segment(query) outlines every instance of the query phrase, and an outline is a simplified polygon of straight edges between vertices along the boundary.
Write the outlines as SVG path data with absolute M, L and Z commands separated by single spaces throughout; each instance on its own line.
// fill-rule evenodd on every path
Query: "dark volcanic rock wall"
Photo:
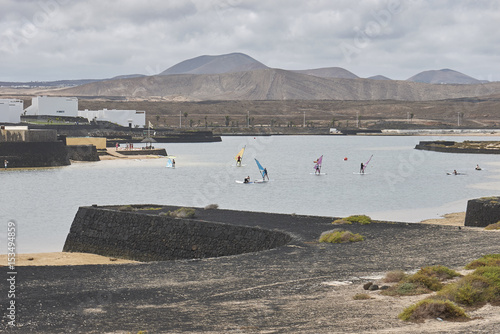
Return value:
M 486 197 L 482 198 L 469 200 L 467 205 L 466 214 L 464 225 L 466 226 L 485 227 L 491 224 L 497 223 L 500 219 L 500 197 Z
M 93 145 L 70 145 L 66 147 L 68 155 L 68 159 L 76 161 L 100 161 L 100 159 L 96 147 Z
M 37 167 L 49 167 L 70 165 L 65 145 L 61 142 L 0 142 L 0 161 L 7 160 L 9 161 L 8 168 Z
M 189 219 L 182 219 L 163 216 L 131 212 L 123 212 L 109 209 L 93 207 L 80 207 L 75 217 L 65 243 L 63 251 L 68 252 L 84 252 L 142 261 L 157 261 L 225 256 L 276 248 L 289 242 L 292 238 L 287 234 L 281 232 L 252 227 L 239 226 Z

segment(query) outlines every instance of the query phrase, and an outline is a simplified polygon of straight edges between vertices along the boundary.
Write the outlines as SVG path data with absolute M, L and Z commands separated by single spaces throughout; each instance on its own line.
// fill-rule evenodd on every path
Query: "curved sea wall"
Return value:
M 500 197 L 484 197 L 482 198 L 469 200 L 467 205 L 466 214 L 464 225 L 467 226 L 481 227 L 485 227 L 491 224 L 497 223 L 500 219 Z
M 275 248 L 286 244 L 292 240 L 291 236 L 285 233 L 255 227 L 239 226 L 193 219 L 177 218 L 155 214 L 149 214 L 134 212 L 126 212 L 104 207 L 80 207 L 75 217 L 63 248 L 63 252 L 83 252 L 141 261 L 158 261 L 226 256 Z

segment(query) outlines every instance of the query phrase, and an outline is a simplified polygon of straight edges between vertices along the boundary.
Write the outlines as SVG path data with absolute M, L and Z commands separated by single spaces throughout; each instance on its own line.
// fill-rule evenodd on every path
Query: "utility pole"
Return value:
M 179 128 L 183 127 L 182 126 L 182 113 L 183 112 L 179 111 Z
M 356 120 L 357 128 L 359 128 L 359 112 L 356 112 Z
M 306 123 L 305 116 L 305 110 L 303 113 L 303 127 L 305 128 Z
M 247 110 L 247 128 L 249 128 L 250 127 L 249 122 L 249 110 Z
M 461 117 L 460 112 L 457 112 L 457 117 L 458 115 L 457 120 L 457 126 L 460 127 L 460 115 Z

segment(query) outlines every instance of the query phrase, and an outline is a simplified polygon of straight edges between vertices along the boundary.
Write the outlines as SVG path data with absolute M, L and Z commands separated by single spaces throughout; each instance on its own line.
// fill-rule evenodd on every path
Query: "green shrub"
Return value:
M 322 233 L 319 239 L 319 242 L 338 243 L 354 242 L 363 241 L 364 237 L 359 234 L 353 234 L 352 232 L 344 230 L 333 230 Z
M 354 301 L 355 300 L 363 300 L 372 299 L 372 298 L 369 294 L 363 293 L 359 293 L 353 296 Z
M 359 223 L 363 225 L 368 224 L 370 224 L 372 221 L 370 217 L 366 215 L 354 215 L 350 216 L 343 219 L 350 222 L 355 222 Z
M 477 275 L 471 274 L 464 277 L 457 282 L 446 286 L 441 291 L 437 292 L 439 296 L 443 296 L 450 300 L 463 305 L 471 306 L 494 299 L 494 290 L 487 279 Z
M 456 320 L 460 319 L 465 321 L 468 317 L 463 309 L 459 307 L 450 301 L 446 301 L 430 298 L 432 299 L 425 299 L 407 308 L 401 313 L 397 317 L 404 321 L 417 321 L 425 319 L 434 319 L 438 317 L 445 320 Z
M 405 272 L 401 270 L 397 270 L 395 271 L 391 271 L 386 274 L 383 280 L 383 282 L 388 283 L 394 283 L 399 282 L 405 278 L 406 276 Z
M 490 283 L 493 286 L 500 291 L 500 267 L 496 266 L 487 266 L 483 267 L 480 267 L 475 270 L 472 274 L 486 278 Z
M 485 230 L 500 230 L 500 220 L 499 222 L 492 224 L 489 225 L 485 227 Z
M 430 277 L 434 277 L 441 281 L 447 280 L 456 277 L 460 276 L 460 274 L 453 270 L 441 265 L 438 265 L 434 266 L 429 266 L 421 268 L 417 273 L 425 275 Z
M 471 262 L 465 266 L 465 269 L 475 269 L 482 266 L 500 266 L 500 254 L 487 254 L 478 259 Z
M 406 282 L 418 284 L 432 291 L 439 291 L 443 286 L 439 279 L 435 277 L 431 277 L 419 272 L 416 273 L 410 276 L 406 277 L 404 281 Z
M 191 208 L 183 208 L 185 207 L 172 211 L 164 212 L 160 213 L 160 216 L 167 216 L 181 218 L 191 218 L 195 217 L 195 209 Z
M 126 206 L 122 206 L 117 209 L 120 211 L 135 211 L 136 209 L 130 205 L 124 205 Z
M 425 294 L 432 292 L 428 288 L 418 283 L 401 281 L 401 282 L 385 290 L 381 291 L 381 294 L 389 296 L 409 296 Z
M 334 224 L 351 224 L 353 223 L 344 219 L 336 219 L 336 220 L 331 223 Z

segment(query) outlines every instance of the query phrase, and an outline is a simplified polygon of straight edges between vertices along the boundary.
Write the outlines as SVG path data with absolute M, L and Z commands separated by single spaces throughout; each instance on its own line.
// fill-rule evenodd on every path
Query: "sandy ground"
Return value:
M 93 254 L 83 253 L 51 252 L 53 253 L 17 254 L 15 258 L 15 266 L 50 266 L 73 265 L 102 264 L 114 264 L 133 263 L 137 261 L 134 261 L 107 257 Z M 0 264 L 7 264 L 7 255 L 3 254 L 0 257 Z
M 107 160 L 130 159 L 138 160 L 141 159 L 156 159 L 161 158 L 157 155 L 126 155 L 120 154 L 120 151 L 124 151 L 124 149 L 117 149 L 113 147 L 109 148 L 106 149 L 109 153 L 108 155 L 104 155 L 100 156 L 100 161 Z
M 456 213 L 451 213 L 443 215 L 442 218 L 424 220 L 419 223 L 428 224 L 446 225 L 451 226 L 464 226 L 464 224 L 466 212 L 460 212 Z

